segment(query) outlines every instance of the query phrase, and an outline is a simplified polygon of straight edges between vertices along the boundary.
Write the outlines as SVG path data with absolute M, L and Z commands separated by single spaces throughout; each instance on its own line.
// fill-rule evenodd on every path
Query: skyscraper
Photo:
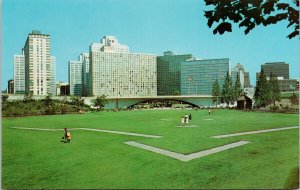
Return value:
M 82 96 L 83 92 L 83 65 L 82 61 L 78 60 L 80 61 L 69 61 L 68 66 L 68 77 L 70 88 L 70 95 L 78 96 Z
M 52 56 L 50 56 L 50 90 L 48 94 L 51 93 L 52 95 L 56 95 L 56 57 Z
M 228 57 L 223 59 L 215 59 L 195 60 L 197 59 L 192 60 L 188 60 L 181 63 L 181 95 L 211 95 L 213 84 L 217 79 L 221 88 L 224 83 L 226 74 L 230 67 L 230 63 Z
M 78 61 L 69 61 L 69 67 L 68 71 L 69 75 L 70 93 L 71 95 L 80 96 L 88 96 L 89 94 L 89 68 L 89 54 L 87 53 L 81 53 L 78 58 Z
M 10 79 L 8 82 L 7 93 L 10 94 L 14 94 L 14 80 Z
M 192 58 L 191 54 L 180 55 L 176 55 L 172 52 L 171 51 L 167 51 L 166 53 L 165 51 L 163 56 L 158 56 L 157 59 L 157 94 L 160 95 L 180 95 L 181 93 L 180 83 L 181 79 L 180 74 L 181 76 L 181 62 Z
M 90 95 L 95 96 L 101 95 L 103 94 L 112 97 L 125 97 L 148 96 L 157 96 L 157 78 L 156 57 L 155 55 L 135 53 L 129 53 L 129 48 L 125 45 L 119 44 L 116 38 L 112 36 L 104 36 L 100 43 L 93 43 L 90 47 L 90 91 Z
M 14 55 L 14 94 L 24 94 L 25 92 L 25 59 L 24 55 Z
M 43 34 L 39 31 L 34 31 L 28 35 L 24 48 L 25 64 L 25 92 L 27 93 L 31 92 L 35 95 L 46 95 L 51 93 L 51 75 L 54 76 L 51 73 L 51 69 L 53 71 L 53 67 L 51 68 L 50 51 L 50 35 L 46 34 Z

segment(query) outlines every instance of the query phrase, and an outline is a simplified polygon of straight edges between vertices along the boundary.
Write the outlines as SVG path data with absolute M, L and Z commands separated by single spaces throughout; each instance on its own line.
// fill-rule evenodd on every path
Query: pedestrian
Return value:
M 189 120 L 192 120 L 192 116 L 193 115 L 189 114 Z
M 188 124 L 189 118 L 188 120 L 188 116 L 189 115 L 185 114 L 185 123 Z
M 208 109 L 209 113 L 210 116 L 211 112 L 210 108 L 209 107 L 209 111 Z
M 184 125 L 185 121 L 185 120 L 184 116 L 181 117 L 181 121 L 182 127 Z

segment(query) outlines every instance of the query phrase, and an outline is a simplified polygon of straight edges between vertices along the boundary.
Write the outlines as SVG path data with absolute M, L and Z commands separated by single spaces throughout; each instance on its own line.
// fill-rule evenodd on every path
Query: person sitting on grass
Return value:
M 66 140 L 63 142 L 67 143 L 70 143 L 71 138 L 71 134 L 69 130 L 66 128 L 64 128 L 64 137 L 61 138 Z

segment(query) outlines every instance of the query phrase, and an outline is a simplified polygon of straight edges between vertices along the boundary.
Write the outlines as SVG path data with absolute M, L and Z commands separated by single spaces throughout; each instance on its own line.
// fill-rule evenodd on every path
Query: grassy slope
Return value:
M 218 110 L 212 115 L 208 115 L 207 110 L 195 111 L 177 110 L 179 111 L 141 111 L 115 112 L 105 112 L 80 115 L 68 115 L 44 116 L 9 119 L 3 119 L 2 188 L 9 188 L 145 188 L 273 188 L 284 188 L 290 174 L 298 165 L 299 156 L 298 136 L 298 129 L 284 131 L 219 139 L 208 138 L 213 135 L 233 133 L 237 132 L 298 125 L 298 115 L 258 113 Z M 131 140 L 186 154 L 241 140 L 248 140 L 252 143 L 230 150 L 191 161 L 186 163 L 164 156 L 129 146 L 122 143 Z M 72 131 L 73 138 L 70 144 L 59 143 L 64 132 L 32 131 L 11 129 L 12 126 L 47 128 L 67 128 L 87 127 L 159 135 L 164 136 L 159 139 L 155 139 L 85 131 Z M 192 113 L 193 117 L 191 124 L 200 126 L 193 128 L 179 128 L 173 127 L 180 123 L 180 117 L 186 113 Z M 203 120 L 209 118 L 214 120 Z

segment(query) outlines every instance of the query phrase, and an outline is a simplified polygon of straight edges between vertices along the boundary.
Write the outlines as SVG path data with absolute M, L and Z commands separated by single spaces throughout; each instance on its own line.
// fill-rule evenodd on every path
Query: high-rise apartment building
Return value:
M 212 87 L 214 83 L 217 79 L 221 88 L 224 84 L 226 74 L 229 70 L 230 66 L 230 62 L 228 58 L 222 59 L 211 59 L 199 60 L 193 59 L 195 60 L 188 60 L 181 63 L 181 95 L 212 95 Z
M 82 63 L 82 68 L 83 66 L 82 73 L 83 71 L 82 76 L 83 76 L 82 80 L 84 81 L 82 81 L 83 87 L 83 96 L 89 96 L 89 90 L 90 92 L 89 87 L 90 87 L 89 80 L 90 79 L 89 74 L 89 53 L 82 53 L 79 57 L 79 59 Z
M 156 57 L 155 55 L 135 53 L 129 53 L 129 48 L 125 45 L 119 44 L 116 38 L 112 36 L 104 36 L 100 43 L 93 43 L 90 47 L 90 93 L 91 96 L 95 96 L 106 95 L 112 97 L 126 97 L 149 96 L 157 96 L 157 76 Z
M 25 59 L 24 55 L 14 55 L 14 94 L 25 94 Z
M 25 65 L 25 92 L 27 93 L 31 92 L 35 95 L 46 95 L 51 93 L 51 76 L 54 76 L 50 73 L 53 72 L 53 66 L 51 69 L 50 48 L 50 35 L 46 34 L 43 34 L 39 31 L 32 31 L 28 36 L 24 47 Z
M 244 88 L 250 88 L 251 84 L 250 86 L 250 77 L 249 72 L 244 72 Z
M 180 88 L 181 80 L 181 62 L 185 61 L 192 58 L 192 54 L 176 55 L 171 51 L 167 51 L 166 53 L 165 51 L 163 56 L 158 56 L 157 59 L 157 94 L 160 95 L 180 95 L 181 93 L 181 86 Z

